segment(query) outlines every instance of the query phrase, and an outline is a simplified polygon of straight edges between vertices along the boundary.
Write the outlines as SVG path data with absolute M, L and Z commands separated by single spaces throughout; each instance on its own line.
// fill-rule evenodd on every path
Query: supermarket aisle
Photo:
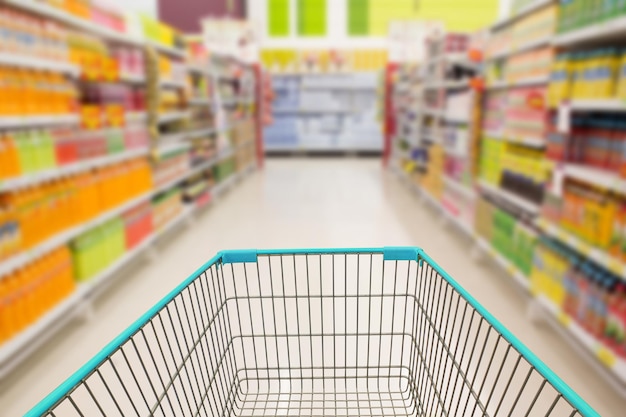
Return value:
M 486 260 L 482 264 L 473 262 L 469 254 L 471 247 L 465 239 L 450 228 L 443 228 L 438 217 L 420 203 L 389 173 L 383 173 L 378 160 L 322 159 L 268 160 L 265 172 L 256 174 L 234 189 L 193 223 L 171 239 L 156 254 L 157 261 L 144 263 L 125 274 L 98 303 L 89 322 L 71 325 L 46 348 L 20 368 L 2 387 L 0 394 L 0 407 L 3 415 L 12 416 L 21 414 L 89 358 L 138 316 L 219 249 L 255 247 L 293 247 L 415 245 L 423 246 L 444 268 L 473 294 L 604 416 L 617 416 L 626 405 L 558 336 L 551 333 L 547 327 L 533 327 L 526 318 L 525 303 L 507 277 Z

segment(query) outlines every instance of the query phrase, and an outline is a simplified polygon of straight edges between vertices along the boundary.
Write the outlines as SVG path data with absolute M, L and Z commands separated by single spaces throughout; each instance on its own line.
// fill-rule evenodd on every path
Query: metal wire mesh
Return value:
M 426 262 L 384 260 L 382 253 L 329 254 L 259 255 L 256 263 L 215 263 L 202 273 L 75 386 L 48 411 L 49 416 L 355 416 L 582 416 L 437 270 Z

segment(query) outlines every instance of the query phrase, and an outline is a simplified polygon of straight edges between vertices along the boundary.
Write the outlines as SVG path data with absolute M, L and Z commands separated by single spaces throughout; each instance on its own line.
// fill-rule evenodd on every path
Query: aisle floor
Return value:
M 393 245 L 416 245 L 422 247 L 584 398 L 603 416 L 622 416 L 626 404 L 563 339 L 545 326 L 531 324 L 527 317 L 527 303 L 507 276 L 488 260 L 477 262 L 470 255 L 472 245 L 451 227 L 442 224 L 438 215 L 417 200 L 392 174 L 383 170 L 378 160 L 332 159 L 269 159 L 264 170 L 247 178 L 191 223 L 183 226 L 157 248 L 156 254 L 123 274 L 97 302 L 91 315 L 68 326 L 45 347 L 21 366 L 0 387 L 0 414 L 8 416 L 21 415 L 91 357 L 110 340 L 218 250 L 230 248 L 319 247 L 359 247 Z

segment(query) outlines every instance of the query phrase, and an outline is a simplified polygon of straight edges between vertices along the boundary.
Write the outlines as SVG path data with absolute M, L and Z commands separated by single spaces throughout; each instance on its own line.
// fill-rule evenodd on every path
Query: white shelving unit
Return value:
M 445 184 L 450 188 L 464 195 L 468 198 L 475 198 L 475 193 L 473 189 L 466 185 L 461 183 L 455 179 L 452 178 L 446 175 L 444 175 L 443 179 Z
M 172 80 L 160 80 L 159 84 L 160 88 L 179 89 L 181 89 L 186 88 L 186 84 L 184 81 Z
M 490 56 L 487 60 L 490 61 L 494 61 L 504 59 L 514 55 L 518 54 L 542 47 L 551 45 L 552 40 L 552 36 L 549 36 L 534 40 L 533 40 L 517 46 Z
M 491 30 L 496 30 L 509 25 L 513 23 L 542 8 L 554 3 L 554 0 L 535 0 L 526 6 L 522 8 L 512 15 L 506 18 L 502 19 L 491 26 Z
M 78 284 L 74 292 L 39 318 L 31 325 L 7 341 L 0 344 L 0 381 L 89 305 L 99 292 L 115 278 L 121 270 L 135 260 L 162 236 L 177 228 L 180 223 L 200 209 L 198 204 L 186 205 L 181 213 L 160 229 L 155 231 L 139 245 L 131 249 L 109 266 L 87 282 Z M 230 147 L 222 150 L 216 157 L 192 167 L 177 177 L 96 216 L 88 221 L 59 232 L 33 247 L 0 261 L 0 280 L 4 279 L 7 275 L 114 218 L 118 217 L 141 204 L 151 201 L 155 196 L 176 186 L 190 177 L 210 169 L 225 159 L 233 156 L 235 151 Z M 68 176 L 85 172 L 137 158 L 157 157 L 168 152 L 189 149 L 191 145 L 188 139 L 204 137 L 222 132 L 230 127 L 218 130 L 212 127 L 206 127 L 158 138 L 157 144 L 146 147 L 127 150 L 114 154 L 88 159 L 47 170 L 0 181 L 0 193 L 11 192 Z M 128 33 L 119 32 L 102 26 L 95 22 L 80 18 L 43 1 L 31 0 L 2 0 L 3 7 L 8 7 L 50 20 L 70 29 L 91 35 L 109 44 L 138 48 L 153 47 L 157 52 L 179 60 L 187 58 L 185 50 L 162 45 Z M 82 73 L 80 67 L 70 63 L 7 52 L 0 52 L 0 65 L 4 66 L 51 72 L 78 79 Z M 79 126 L 82 118 L 77 114 L 52 114 L 23 117 L 0 117 L 0 129 L 45 128 L 61 126 Z M 191 113 L 185 110 L 149 116 L 147 112 L 133 112 L 124 114 L 126 123 L 146 124 L 155 121 L 156 125 L 188 118 Z M 256 163 L 252 163 L 240 171 L 209 190 L 213 197 L 217 197 L 254 170 Z M 117 81 L 136 85 L 140 88 L 149 88 L 146 75 L 121 73 Z M 214 71 L 208 66 L 192 64 L 187 66 L 190 73 L 212 78 Z M 186 87 L 186 82 L 163 81 L 155 87 L 166 89 L 181 89 Z M 214 100 L 201 98 L 192 101 L 194 106 L 211 106 Z M 250 146 L 250 142 L 241 145 Z
M 143 38 L 132 36 L 132 35 L 120 32 L 101 26 L 96 23 L 74 16 L 65 11 L 42 2 L 29 0 L 3 0 L 3 3 L 24 11 L 29 12 L 42 17 L 53 20 L 65 25 L 93 35 L 111 42 L 136 46 L 142 46 L 144 42 Z
M 196 106 L 207 106 L 211 105 L 212 101 L 209 97 L 203 97 L 205 98 L 196 97 L 198 98 L 193 98 L 189 99 L 188 103 L 191 105 Z
M 67 75 L 75 78 L 80 75 L 80 69 L 78 66 L 68 63 L 46 59 L 37 58 L 8 52 L 0 52 L 0 65 L 5 66 L 9 66 L 35 70 L 43 70 Z
M 274 124 L 264 129 L 265 150 L 272 153 L 285 152 L 309 153 L 381 152 L 383 147 L 383 139 L 379 123 L 376 119 L 377 110 L 376 95 L 378 90 L 379 74 L 374 72 L 352 73 L 338 73 L 283 75 L 274 74 L 274 84 L 278 94 L 272 110 L 274 116 Z
M 48 127 L 66 125 L 77 125 L 80 120 L 78 115 L 70 114 L 68 115 L 41 115 L 35 116 L 13 117 L 4 116 L 0 117 L 0 128 L 8 129 L 13 128 L 19 128 Z
M 540 85 L 544 85 L 548 84 L 550 80 L 548 76 L 537 77 L 528 78 L 520 80 L 508 82 L 509 81 L 496 81 L 489 84 L 486 88 L 489 90 L 507 89 L 514 88 L 533 86 Z
M 159 114 L 158 117 L 158 123 L 161 124 L 169 123 L 175 121 L 188 118 L 189 114 L 187 110 L 184 110 L 180 111 L 173 111 L 165 113 Z

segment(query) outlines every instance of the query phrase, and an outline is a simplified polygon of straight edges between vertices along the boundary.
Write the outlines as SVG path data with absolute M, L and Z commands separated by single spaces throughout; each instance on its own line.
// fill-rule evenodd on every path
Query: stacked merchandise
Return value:
M 445 155 L 443 147 L 436 144 L 430 147 L 428 151 L 428 159 L 426 165 L 426 171 L 422 177 L 420 183 L 421 187 L 431 196 L 437 201 L 441 200 L 444 186 L 443 178 Z
M 535 216 L 542 201 L 549 176 L 549 165 L 545 163 L 546 135 L 551 131 L 549 101 L 547 86 L 554 53 L 549 41 L 555 30 L 558 8 L 548 1 L 540 4 L 520 3 L 519 7 L 526 11 L 518 18 L 514 18 L 493 27 L 486 58 L 488 65 L 486 69 L 487 91 L 483 121 L 483 139 L 479 166 L 481 191 L 505 208 L 509 208 L 511 213 Z
M 421 184 L 434 199 L 439 207 L 455 221 L 463 230 L 469 231 L 474 215 L 474 195 L 473 185 L 475 157 L 474 145 L 477 113 L 472 110 L 480 99 L 480 94 L 473 89 L 478 68 L 476 64 L 480 54 L 482 35 L 472 36 L 451 33 L 433 37 L 427 41 L 427 59 L 424 65 L 426 87 L 424 92 L 420 124 L 422 146 L 420 150 L 428 162 Z
M 512 264 L 518 270 L 528 276 L 532 270 L 534 249 L 536 244 L 537 236 L 533 230 L 526 226 L 515 217 L 489 200 L 481 197 L 477 199 L 475 218 L 475 228 L 477 235 L 481 238 L 501 256 Z
M 607 47 L 575 52 L 565 52 L 558 55 L 553 65 L 551 75 L 551 82 L 548 95 L 550 105 L 556 107 L 566 100 L 609 99 L 626 99 L 626 74 L 624 70 L 626 66 L 626 52 L 614 47 Z
M 152 218 L 154 230 L 160 230 L 170 223 L 181 214 L 184 209 L 181 188 L 173 188 L 161 194 L 152 201 Z
M 298 142 L 298 114 L 291 110 L 298 108 L 299 104 L 299 77 L 292 75 L 274 75 L 272 78 L 272 89 L 274 97 L 273 105 L 272 118 L 273 123 L 264 128 L 264 136 L 265 146 L 266 150 L 296 147 Z
M 485 138 L 482 143 L 480 163 L 480 176 L 482 181 L 493 186 L 492 190 L 503 190 L 532 203 L 537 205 L 543 201 L 543 191 L 548 181 L 549 175 L 549 167 L 545 162 L 542 151 L 511 143 Z
M 256 125 L 252 119 L 248 119 L 240 122 L 233 129 L 233 143 L 236 148 L 235 161 L 236 159 L 237 172 L 243 171 L 253 163 L 256 154 L 255 139 L 254 141 Z
M 560 4 L 558 18 L 558 32 L 563 33 L 570 32 L 579 29 L 598 24 L 603 24 L 622 17 L 626 14 L 626 4 L 621 1 L 613 1 L 601 3 L 601 6 L 595 7 L 589 7 L 586 1 L 582 0 L 572 0 L 570 1 L 561 1 Z
M 42 316 L 72 294 L 76 287 L 71 254 L 67 246 L 61 246 L 50 252 L 24 268 L 3 277 L 0 281 L 0 297 L 3 301 L 0 308 L 0 344 L 10 341 L 14 337 L 34 324 Z
M 73 317 L 76 307 L 96 296 L 99 287 L 161 235 L 156 231 L 168 229 L 189 212 L 182 202 L 208 194 L 213 184 L 213 167 L 222 176 L 234 171 L 234 159 L 218 158 L 211 95 L 214 94 L 211 65 L 206 52 L 194 47 L 194 61 L 187 65 L 183 40 L 172 28 L 145 17 L 139 22 L 122 18 L 121 13 L 93 1 L 64 2 L 12 2 L 0 8 L 0 123 L 2 130 L 0 137 L 0 379 L 15 367 L 33 350 Z M 246 95 L 247 109 L 244 117 L 253 112 L 252 96 Z M 143 32 L 147 42 L 131 35 Z M 190 193 L 183 194 L 179 186 L 184 183 Z
M 406 63 L 397 67 L 389 76 L 393 81 L 393 87 L 392 96 L 390 102 L 393 108 L 391 112 L 392 116 L 389 120 L 389 124 L 394 132 L 394 143 L 393 156 L 400 169 L 407 172 L 412 172 L 415 167 L 415 161 L 413 149 L 418 142 L 418 138 L 420 118 L 417 108 L 421 101 L 422 89 L 419 75 L 420 69 L 416 64 L 410 63 Z
M 564 325 L 575 328 L 602 349 L 610 350 L 616 358 L 626 359 L 626 285 L 621 277 L 591 262 L 557 241 L 542 238 L 537 246 L 534 265 L 531 277 L 533 291 L 543 297 L 542 301 L 549 304 L 559 315 L 560 320 Z
M 337 73 L 285 75 L 277 74 L 274 86 L 277 98 L 274 104 L 274 125 L 265 129 L 267 150 L 284 151 L 302 150 L 307 151 L 333 151 L 337 152 L 354 151 L 380 151 L 382 147 L 382 138 L 377 120 L 378 105 L 376 100 L 379 75 L 373 71 L 360 73 Z

